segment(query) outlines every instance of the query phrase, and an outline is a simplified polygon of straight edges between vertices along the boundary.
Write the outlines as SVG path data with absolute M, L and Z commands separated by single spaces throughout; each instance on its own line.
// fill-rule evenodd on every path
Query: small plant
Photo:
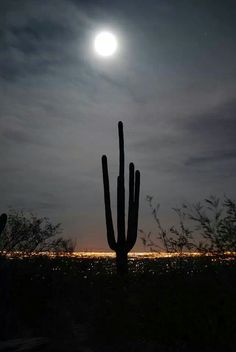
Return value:
M 160 204 L 157 204 L 155 207 L 153 204 L 153 197 L 147 195 L 146 199 L 151 210 L 151 212 L 157 226 L 158 231 L 154 239 L 150 231 L 147 235 L 144 230 L 139 230 L 141 237 L 140 237 L 145 247 L 150 249 L 152 251 L 157 251 L 159 252 L 164 251 L 170 253 L 179 253 L 181 254 L 186 251 L 190 252 L 196 249 L 197 246 L 192 237 L 193 233 L 191 229 L 189 229 L 186 223 L 186 215 L 181 208 L 173 208 L 173 209 L 177 215 L 179 222 L 179 226 L 172 226 L 165 228 L 162 226 L 161 221 L 158 215 Z
M 200 235 L 201 239 L 198 246 L 198 251 L 208 252 L 218 254 L 222 254 L 226 252 L 236 252 L 236 203 L 226 196 L 223 202 L 218 198 L 212 196 L 204 200 L 204 203 L 198 203 L 192 206 L 183 205 L 188 212 L 188 216 L 191 222 L 195 223 L 195 231 Z
M 137 238 L 138 218 L 139 203 L 140 183 L 140 172 L 134 168 L 134 163 L 129 163 L 129 199 L 128 220 L 127 235 L 126 237 L 125 220 L 125 182 L 124 171 L 125 167 L 124 148 L 123 123 L 119 121 L 118 125 L 119 143 L 119 158 L 120 162 L 119 169 L 119 175 L 117 179 L 117 239 L 116 241 L 113 225 L 110 197 L 109 180 L 107 161 L 106 155 L 102 155 L 102 163 L 103 177 L 104 191 L 105 211 L 108 243 L 111 249 L 116 252 L 116 256 L 117 272 L 120 274 L 125 274 L 128 270 L 128 263 L 127 254 L 134 246 Z

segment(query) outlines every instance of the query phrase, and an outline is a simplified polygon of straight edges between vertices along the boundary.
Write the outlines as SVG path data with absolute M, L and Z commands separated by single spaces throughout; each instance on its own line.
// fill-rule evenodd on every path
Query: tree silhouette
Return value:
M 119 175 L 117 179 L 117 239 L 116 241 L 113 225 L 110 197 L 109 180 L 107 160 L 106 154 L 102 156 L 102 164 L 103 176 L 104 192 L 105 210 L 107 233 L 107 238 L 110 248 L 116 252 L 116 256 L 117 272 L 120 274 L 125 274 L 128 270 L 128 265 L 127 254 L 134 246 L 137 238 L 138 216 L 139 204 L 140 182 L 140 172 L 134 168 L 134 163 L 129 163 L 129 197 L 128 220 L 127 235 L 126 237 L 125 220 L 125 180 L 124 173 L 125 167 L 124 146 L 123 123 L 119 121 L 118 125 L 119 145 Z

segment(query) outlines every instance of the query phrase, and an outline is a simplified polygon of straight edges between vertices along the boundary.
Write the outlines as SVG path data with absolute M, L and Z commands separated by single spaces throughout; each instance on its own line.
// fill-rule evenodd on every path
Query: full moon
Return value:
M 99 33 L 95 36 L 94 44 L 94 48 L 96 53 L 104 58 L 113 56 L 117 50 L 118 44 L 117 39 L 113 33 L 106 31 L 104 31 Z

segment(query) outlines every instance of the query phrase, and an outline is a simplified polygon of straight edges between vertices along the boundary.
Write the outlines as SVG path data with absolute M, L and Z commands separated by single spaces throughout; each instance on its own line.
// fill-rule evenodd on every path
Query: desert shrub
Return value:
M 10 252 L 11 251 L 21 251 L 29 253 L 36 251 L 55 251 L 59 252 L 66 251 L 73 251 L 74 245 L 70 239 L 65 239 L 59 235 L 61 232 L 61 224 L 53 225 L 47 217 L 39 217 L 34 214 L 11 209 L 8 215 L 7 225 L 0 237 L 0 251 Z
M 232 199 L 225 197 L 223 201 L 213 195 L 201 202 L 193 204 L 183 204 L 178 208 L 173 208 L 178 218 L 178 225 L 165 228 L 162 225 L 158 213 L 160 205 L 153 206 L 153 197 L 147 196 L 147 200 L 153 217 L 157 226 L 157 234 L 153 236 L 152 232 L 146 233 L 140 229 L 141 239 L 144 245 L 152 250 L 157 251 L 164 250 L 168 252 L 177 252 L 181 253 L 185 251 L 189 252 L 196 251 L 204 253 L 209 253 L 222 254 L 229 251 L 236 252 L 236 204 Z

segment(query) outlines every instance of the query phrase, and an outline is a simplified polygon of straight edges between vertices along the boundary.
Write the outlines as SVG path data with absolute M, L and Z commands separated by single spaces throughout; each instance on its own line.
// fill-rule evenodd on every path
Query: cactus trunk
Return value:
M 117 273 L 124 275 L 128 273 L 128 252 L 125 250 L 117 250 L 116 253 L 116 263 Z
M 127 235 L 126 237 L 125 218 L 125 167 L 124 144 L 123 126 L 122 122 L 118 122 L 119 148 L 119 174 L 117 178 L 117 240 L 115 236 L 113 225 L 111 206 L 110 198 L 109 179 L 107 160 L 107 158 L 104 154 L 102 157 L 103 180 L 104 190 L 105 211 L 107 232 L 107 238 L 110 248 L 116 252 L 116 258 L 117 272 L 120 274 L 126 274 L 128 271 L 128 253 L 134 246 L 137 238 L 138 216 L 139 204 L 140 182 L 140 173 L 137 169 L 135 173 L 134 163 L 130 163 L 129 168 L 129 193 L 128 218 Z

